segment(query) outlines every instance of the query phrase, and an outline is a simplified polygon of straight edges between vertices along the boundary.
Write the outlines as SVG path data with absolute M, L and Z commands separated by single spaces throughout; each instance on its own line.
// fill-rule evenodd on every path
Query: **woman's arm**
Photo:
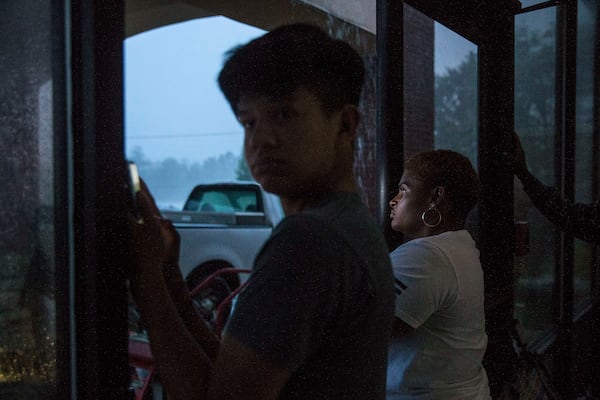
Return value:
M 514 166 L 515 174 L 523 185 L 523 189 L 540 212 L 560 229 L 586 241 L 598 243 L 600 239 L 600 203 L 596 202 L 592 204 L 575 203 L 563 197 L 557 189 L 545 185 L 541 182 L 529 171 L 523 149 L 516 132 L 513 136 L 514 148 Z

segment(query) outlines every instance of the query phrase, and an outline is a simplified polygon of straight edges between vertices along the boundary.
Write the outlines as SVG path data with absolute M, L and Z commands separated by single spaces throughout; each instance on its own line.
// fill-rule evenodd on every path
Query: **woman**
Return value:
M 407 161 L 400 181 L 398 194 L 390 201 L 391 228 L 402 233 L 405 242 L 391 253 L 396 290 L 394 327 L 388 371 L 388 400 L 405 399 L 490 399 L 487 376 L 481 362 L 488 343 L 485 331 L 483 274 L 475 242 L 465 228 L 465 219 L 479 199 L 479 180 L 469 160 L 456 152 L 445 150 L 434 150 L 417 154 Z

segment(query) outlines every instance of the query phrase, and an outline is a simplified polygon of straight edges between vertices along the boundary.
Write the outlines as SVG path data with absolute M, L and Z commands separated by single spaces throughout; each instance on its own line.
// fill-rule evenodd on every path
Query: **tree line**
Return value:
M 209 158 L 201 162 L 191 162 L 170 157 L 160 160 L 151 160 L 146 157 L 141 147 L 135 147 L 128 155 L 128 159 L 137 163 L 140 175 L 150 188 L 159 206 L 164 209 L 181 209 L 185 200 L 194 186 L 200 183 L 240 180 L 252 180 L 243 157 L 230 152 Z

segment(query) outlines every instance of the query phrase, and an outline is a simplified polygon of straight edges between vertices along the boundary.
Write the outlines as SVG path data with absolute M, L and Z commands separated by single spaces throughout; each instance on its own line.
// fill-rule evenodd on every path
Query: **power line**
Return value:
M 163 139 L 186 138 L 197 138 L 217 136 L 235 136 L 233 135 L 243 136 L 243 132 L 207 132 L 203 133 L 176 134 L 141 135 L 126 135 L 126 140 L 151 139 Z

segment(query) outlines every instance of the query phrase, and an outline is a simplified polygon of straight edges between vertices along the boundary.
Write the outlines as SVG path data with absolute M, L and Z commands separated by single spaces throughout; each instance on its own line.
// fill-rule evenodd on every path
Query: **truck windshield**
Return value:
M 184 211 L 217 212 L 221 213 L 240 212 L 253 212 L 262 211 L 262 205 L 259 200 L 258 192 L 251 189 L 244 190 L 236 189 L 226 189 L 228 188 L 206 190 L 201 188 L 197 188 L 191 194 L 184 206 Z

